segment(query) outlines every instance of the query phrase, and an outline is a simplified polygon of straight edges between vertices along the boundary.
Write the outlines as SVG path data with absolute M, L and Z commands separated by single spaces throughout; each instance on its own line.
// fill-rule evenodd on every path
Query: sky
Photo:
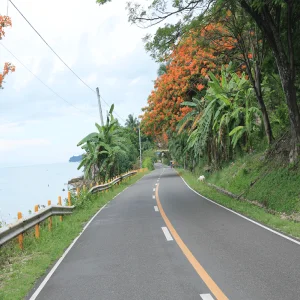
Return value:
M 7 12 L 12 19 L 12 28 L 6 28 L 6 35 L 0 42 L 0 68 L 8 61 L 16 65 L 16 72 L 5 77 L 4 90 L 0 90 L 0 165 L 25 165 L 45 163 L 67 162 L 70 156 L 81 154 L 82 150 L 75 145 L 89 133 L 95 131 L 95 122 L 100 123 L 96 94 L 77 79 L 49 49 L 10 3 Z M 158 66 L 144 50 L 142 39 L 149 31 L 128 23 L 127 13 L 125 9 L 126 1 L 115 0 L 103 6 L 99 6 L 95 0 L 55 0 L 49 1 L 27 0 L 12 0 L 18 8 L 50 45 L 72 69 L 80 77 L 93 89 L 99 88 L 101 96 L 110 105 L 114 103 L 116 112 L 124 121 L 130 113 L 139 116 L 142 108 L 146 105 L 148 96 L 153 88 L 153 82 L 157 75 Z M 21 65 L 1 44 L 8 49 L 28 68 L 56 93 L 72 105 L 65 102 L 46 87 Z M 7 0 L 0 0 L 0 14 L 6 15 L 7 11 Z M 104 118 L 109 107 L 102 101 Z M 120 118 L 120 124 L 124 123 Z

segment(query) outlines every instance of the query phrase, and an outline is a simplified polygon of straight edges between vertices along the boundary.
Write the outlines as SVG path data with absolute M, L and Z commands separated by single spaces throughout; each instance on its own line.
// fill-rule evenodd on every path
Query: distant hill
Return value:
M 82 155 L 77 155 L 79 156 L 72 156 L 69 160 L 69 162 L 80 162 L 82 159 Z

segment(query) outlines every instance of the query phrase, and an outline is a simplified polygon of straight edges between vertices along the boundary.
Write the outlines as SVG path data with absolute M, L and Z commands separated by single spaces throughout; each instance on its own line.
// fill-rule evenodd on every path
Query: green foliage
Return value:
M 150 149 L 144 151 L 142 157 L 143 158 L 142 163 L 143 168 L 148 168 L 148 170 L 153 170 L 154 168 L 154 163 L 155 163 L 157 158 L 155 153 L 154 150 Z
M 138 154 L 136 144 L 138 141 L 136 137 L 136 143 L 131 133 L 135 132 L 138 125 L 137 119 L 130 115 L 127 123 L 126 124 L 127 128 L 122 128 L 113 116 L 113 112 L 114 106 L 112 105 L 105 125 L 101 126 L 96 123 L 95 125 L 98 131 L 90 134 L 81 140 L 78 144 L 85 152 L 82 160 L 78 168 L 79 169 L 84 167 L 84 174 L 85 178 L 89 178 L 101 180 L 105 180 L 132 168 Z
M 168 56 L 170 53 L 173 45 L 177 43 L 178 40 L 182 33 L 182 22 L 180 21 L 174 25 L 175 24 L 168 24 L 164 27 L 158 28 L 154 36 L 149 34 L 145 36 L 143 40 L 145 43 L 145 47 L 146 51 L 150 53 L 151 57 L 158 61 L 164 61 L 164 58 Z
M 242 195 L 248 199 L 262 204 L 269 209 L 281 212 L 289 213 L 300 213 L 300 200 L 298 184 L 300 177 L 300 172 L 299 168 L 295 167 L 291 169 L 287 166 L 282 166 L 270 161 L 264 161 L 264 152 L 259 152 L 254 154 L 249 154 L 241 158 L 237 159 L 233 162 L 228 164 L 221 169 L 207 176 L 208 181 L 237 195 Z M 201 170 L 199 174 L 203 171 Z
M 154 163 L 151 158 L 152 157 L 145 157 L 143 160 L 142 164 L 143 168 L 148 168 L 148 170 L 153 170 L 154 168 L 153 162 Z
M 110 0 L 96 0 L 96 4 L 97 2 L 100 6 L 101 5 L 105 4 L 112 1 Z
M 189 120 L 193 120 L 190 131 L 191 133 L 187 142 L 187 149 L 193 152 L 195 157 L 198 159 L 204 156 L 206 152 L 210 152 L 208 157 L 210 162 L 216 167 L 220 166 L 221 162 L 230 159 L 234 149 L 238 146 L 243 147 L 247 150 L 251 149 L 253 142 L 253 135 L 261 130 L 262 123 L 260 110 L 254 106 L 254 100 L 253 91 L 248 80 L 246 78 L 245 73 L 240 76 L 231 71 L 231 63 L 227 69 L 223 66 L 219 79 L 210 72 L 210 77 L 211 81 L 208 82 L 209 87 L 203 100 L 197 100 L 192 103 L 188 102 L 184 102 L 183 104 L 195 109 L 188 114 L 182 120 L 179 124 L 179 133 L 185 127 Z

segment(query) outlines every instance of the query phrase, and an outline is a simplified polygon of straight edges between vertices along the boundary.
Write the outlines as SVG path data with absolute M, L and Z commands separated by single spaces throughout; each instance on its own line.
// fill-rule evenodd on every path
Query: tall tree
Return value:
M 166 68 L 166 72 L 160 76 L 155 82 L 155 88 L 150 95 L 148 99 L 148 106 L 143 109 L 144 113 L 143 122 L 146 133 L 151 134 L 160 135 L 170 129 L 174 131 L 178 122 L 191 110 L 188 106 L 182 106 L 181 103 L 185 101 L 191 101 L 194 96 L 201 97 L 205 95 L 208 79 L 208 70 L 218 74 L 223 63 L 229 63 L 230 53 L 233 48 L 232 44 L 234 43 L 231 38 L 226 35 L 223 27 L 217 24 L 209 24 L 201 28 L 193 29 L 181 39 L 177 47 L 174 48 L 172 52 L 168 57 L 168 64 Z M 207 43 L 207 35 L 212 31 L 224 32 L 218 43 L 212 48 L 213 41 L 207 46 L 203 45 Z
M 250 15 L 260 28 L 268 42 L 275 58 L 286 100 L 288 108 L 291 127 L 292 140 L 290 156 L 290 161 L 294 161 L 298 158 L 300 149 L 300 112 L 297 102 L 295 80 L 296 82 L 295 63 L 295 51 L 294 46 L 295 42 L 294 37 L 295 27 L 299 24 L 300 10 L 300 5 L 299 1 L 289 0 L 273 0 L 269 1 L 265 0 L 261 1 L 251 0 L 239 0 L 241 7 Z
M 147 27 L 164 22 L 170 17 L 175 16 L 182 16 L 176 27 L 171 27 L 169 23 L 164 25 L 169 27 L 169 35 L 174 37 L 175 32 L 180 30 L 185 25 L 196 17 L 202 16 L 216 4 L 227 4 L 235 6 L 240 5 L 257 24 L 267 41 L 273 53 L 276 63 L 284 92 L 289 114 L 291 137 L 291 141 L 290 162 L 295 161 L 298 157 L 300 153 L 300 112 L 297 102 L 295 81 L 296 83 L 295 50 L 295 31 L 299 27 L 300 15 L 300 2 L 293 0 L 192 0 L 152 0 L 151 4 L 145 9 L 141 4 L 133 3 L 128 3 L 129 21 Z M 97 0 L 98 4 L 103 4 L 111 0 Z
M 138 129 L 139 123 L 138 119 L 131 114 L 129 114 L 127 120 L 126 118 L 125 127 L 126 127 L 132 130 L 136 130 L 135 131 Z
M 222 9 L 218 9 L 218 13 L 213 12 L 204 19 L 207 22 L 212 22 L 213 19 L 224 27 L 225 31 L 211 31 L 206 33 L 206 40 L 208 40 L 208 47 L 212 47 L 216 48 L 214 44 L 219 48 L 215 50 L 220 52 L 220 43 L 223 44 L 224 34 L 232 39 L 229 40 L 233 42 L 232 46 L 235 50 L 230 53 L 232 55 L 231 60 L 238 62 L 237 67 L 246 70 L 248 76 L 256 97 L 260 110 L 261 110 L 264 122 L 265 133 L 269 144 L 271 144 L 273 140 L 273 135 L 268 112 L 265 104 L 262 87 L 263 76 L 262 73 L 263 63 L 265 59 L 266 51 L 269 50 L 264 37 L 253 20 L 248 16 L 246 12 L 239 7 L 232 6 L 224 7 L 223 5 Z

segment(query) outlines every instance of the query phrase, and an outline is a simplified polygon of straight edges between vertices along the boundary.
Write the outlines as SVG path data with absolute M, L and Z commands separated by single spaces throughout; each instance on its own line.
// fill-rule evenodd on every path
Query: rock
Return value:
M 68 184 L 72 184 L 83 181 L 83 176 L 75 178 L 74 178 L 68 181 Z

